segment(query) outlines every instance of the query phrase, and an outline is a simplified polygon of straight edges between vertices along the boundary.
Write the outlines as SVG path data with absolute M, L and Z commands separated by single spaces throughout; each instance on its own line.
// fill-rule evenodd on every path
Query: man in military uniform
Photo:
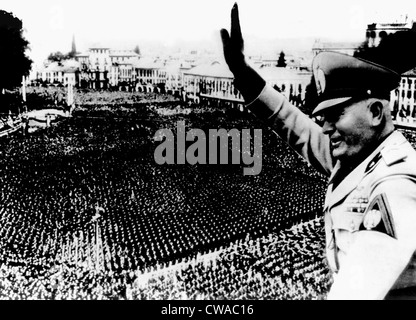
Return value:
M 324 206 L 327 256 L 328 263 L 334 274 L 334 281 L 327 299 L 380 299 L 408 295 L 416 285 L 415 266 L 413 256 L 416 249 L 416 152 L 402 134 L 394 129 L 389 105 L 390 91 L 399 86 L 400 74 L 380 65 L 339 53 L 325 52 L 316 55 L 312 66 L 318 99 L 313 115 L 321 117 L 323 125 L 320 126 L 294 106 L 280 93 L 269 86 L 245 61 L 237 3 L 231 11 L 231 34 L 226 29 L 221 30 L 225 59 L 235 77 L 235 84 L 243 96 L 250 111 L 267 122 L 276 133 L 318 170 L 330 178 Z

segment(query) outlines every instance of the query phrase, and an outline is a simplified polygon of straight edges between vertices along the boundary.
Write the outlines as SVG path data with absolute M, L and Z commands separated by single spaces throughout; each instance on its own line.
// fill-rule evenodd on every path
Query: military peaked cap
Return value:
M 390 69 L 372 62 L 341 53 L 333 52 L 321 52 L 315 56 L 312 65 L 313 73 L 318 96 L 318 104 L 313 113 L 314 115 L 318 114 L 327 109 L 341 104 L 353 99 L 362 99 L 371 97 L 384 98 L 389 99 L 391 91 L 399 86 L 400 80 L 400 75 L 396 72 Z

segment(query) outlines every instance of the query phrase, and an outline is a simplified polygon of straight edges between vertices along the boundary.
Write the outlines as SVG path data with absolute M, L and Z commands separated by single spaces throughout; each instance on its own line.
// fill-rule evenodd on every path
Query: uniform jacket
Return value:
M 350 249 L 356 243 L 357 236 L 373 235 L 381 236 L 380 247 L 376 244 L 369 247 L 368 257 L 375 253 L 374 263 L 380 264 L 371 266 L 372 261 L 368 261 L 375 273 L 380 272 L 379 279 L 385 279 L 386 285 L 379 284 L 375 285 L 376 297 L 383 298 L 389 289 L 416 285 L 415 260 L 411 257 L 416 248 L 416 152 L 400 132 L 395 131 L 389 136 L 360 164 L 334 188 L 331 182 L 340 167 L 340 163 L 335 161 L 331 156 L 329 138 L 322 133 L 322 128 L 296 107 L 290 104 L 285 97 L 267 85 L 256 100 L 246 106 L 257 116 L 266 120 L 274 131 L 313 166 L 328 177 L 328 186 L 324 205 L 326 245 L 328 264 L 335 273 L 346 265 L 359 265 L 361 261 L 352 254 L 348 263 Z M 371 221 L 370 204 L 377 200 L 377 207 L 383 213 L 380 225 L 387 224 L 387 228 L 377 232 L 364 226 L 364 222 Z M 389 247 L 390 242 L 395 249 L 384 255 L 384 240 Z M 400 261 L 394 265 L 390 261 Z M 381 217 L 376 215 L 376 219 Z

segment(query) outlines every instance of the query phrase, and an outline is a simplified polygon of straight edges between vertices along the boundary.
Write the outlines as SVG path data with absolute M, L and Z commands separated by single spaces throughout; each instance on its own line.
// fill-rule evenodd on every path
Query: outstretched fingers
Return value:
M 238 42 L 242 42 L 242 35 L 240 23 L 239 18 L 239 14 L 238 7 L 237 3 L 235 3 L 231 11 L 231 37 L 233 40 L 234 41 Z
M 231 11 L 231 29 L 229 33 L 226 29 L 220 29 L 220 33 L 222 41 L 225 59 L 230 69 L 234 74 L 240 68 L 244 66 L 244 54 L 243 52 L 244 48 L 244 44 L 242 36 L 239 18 L 238 6 L 236 2 Z

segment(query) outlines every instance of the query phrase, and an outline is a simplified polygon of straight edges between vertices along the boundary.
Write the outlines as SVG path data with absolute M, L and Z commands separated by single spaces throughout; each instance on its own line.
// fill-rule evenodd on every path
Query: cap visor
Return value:
M 336 105 L 344 103 L 349 100 L 353 98 L 351 97 L 343 97 L 341 98 L 329 99 L 322 102 L 318 104 L 318 106 L 313 110 L 312 115 L 315 116 L 323 112 L 323 111 Z

